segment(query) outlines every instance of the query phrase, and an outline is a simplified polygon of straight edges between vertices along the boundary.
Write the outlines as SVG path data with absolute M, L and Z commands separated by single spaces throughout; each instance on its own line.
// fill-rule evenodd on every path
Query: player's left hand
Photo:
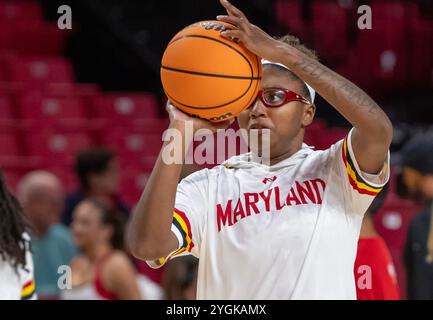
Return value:
M 273 38 L 257 26 L 249 22 L 244 13 L 226 0 L 220 0 L 220 2 L 229 15 L 223 15 L 217 16 L 217 20 L 229 23 L 237 27 L 237 29 L 229 30 L 222 32 L 221 35 L 227 38 L 237 38 L 244 44 L 246 48 L 260 57 L 273 62 L 279 62 L 282 51 L 277 49 L 287 46 L 287 45 Z

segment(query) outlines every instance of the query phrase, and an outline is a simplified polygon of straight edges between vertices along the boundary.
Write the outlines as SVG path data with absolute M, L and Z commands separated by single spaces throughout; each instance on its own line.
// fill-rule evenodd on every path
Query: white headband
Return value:
M 282 64 L 273 62 L 263 59 L 262 60 L 262 65 L 274 65 L 279 66 L 289 71 L 291 70 L 286 66 Z M 314 103 L 315 95 L 315 91 L 310 85 L 305 82 L 304 82 L 306 86 L 309 91 L 311 99 L 311 102 Z

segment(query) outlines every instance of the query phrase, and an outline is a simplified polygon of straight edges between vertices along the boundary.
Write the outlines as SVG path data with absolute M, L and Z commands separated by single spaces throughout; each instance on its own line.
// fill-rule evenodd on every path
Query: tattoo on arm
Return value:
M 350 103 L 351 106 L 356 107 L 361 107 L 367 109 L 369 114 L 376 114 L 379 108 L 377 104 L 362 90 L 348 80 L 345 79 L 331 70 L 317 62 L 308 58 L 301 58 L 292 65 L 302 73 L 301 78 L 305 78 L 305 77 L 313 79 L 313 83 L 317 84 L 317 87 L 321 88 L 322 95 L 328 98 L 337 105 L 346 102 L 341 100 L 343 99 Z

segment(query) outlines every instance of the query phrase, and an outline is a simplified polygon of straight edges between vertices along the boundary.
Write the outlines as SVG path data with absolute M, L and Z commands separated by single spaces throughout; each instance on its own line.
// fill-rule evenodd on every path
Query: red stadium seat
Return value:
M 54 24 L 36 20 L 19 20 L 15 21 L 1 20 L 0 23 L 0 48 L 11 49 L 19 53 L 38 55 L 59 55 L 63 54 L 67 32 L 62 31 Z
M 16 117 L 15 116 L 13 108 L 12 103 L 9 97 L 0 93 L 0 121 L 7 120 L 12 120 Z
M 97 84 L 85 83 L 48 83 L 44 89 L 44 94 L 49 95 L 54 95 L 58 97 L 63 97 L 68 98 L 79 99 L 81 102 L 85 111 L 86 116 L 91 116 L 93 103 L 96 97 L 100 95 L 100 90 Z
M 14 56 L 9 59 L 8 72 L 8 80 L 10 81 L 23 82 L 32 87 L 40 87 L 45 85 L 50 82 L 73 82 L 74 80 L 73 72 L 71 64 L 67 59 L 59 57 L 49 57 L 43 56 L 39 57 L 35 56 Z
M 154 95 L 145 93 L 136 94 L 130 93 L 112 93 L 108 94 L 105 94 L 95 98 L 93 109 L 94 107 L 93 113 L 96 118 L 104 118 L 116 123 L 121 123 L 125 124 L 135 119 L 141 119 L 158 118 L 159 116 L 157 100 Z
M 345 64 L 337 69 L 337 72 L 341 73 L 360 86 L 369 92 L 384 95 L 394 92 L 396 90 L 404 88 L 408 81 L 407 73 L 408 69 L 407 64 L 407 44 L 405 23 L 406 15 L 405 10 L 406 6 L 403 2 L 387 1 L 373 1 L 372 6 L 373 18 L 371 30 L 358 30 L 358 37 L 356 45 L 349 53 L 348 59 Z
M 24 141 L 28 156 L 36 156 L 43 159 L 42 163 L 48 166 L 58 166 L 71 165 L 75 156 L 80 150 L 85 149 L 93 145 L 91 137 L 85 128 L 50 127 L 50 128 L 37 131 L 32 128 L 25 130 Z
M 348 10 L 334 1 L 315 1 L 312 9 L 312 31 L 315 50 L 318 52 L 319 56 L 331 62 L 336 62 L 344 58 L 348 50 L 348 22 L 349 14 Z
M 87 117 L 83 104 L 78 98 L 65 96 L 45 95 L 39 91 L 31 91 L 22 95 L 19 99 L 19 113 L 22 118 L 36 122 L 38 126 L 43 126 L 58 122 L 64 121 L 66 120 L 80 122 L 86 121 Z
M 8 158 L 22 155 L 21 149 L 19 145 L 19 141 L 17 132 L 15 130 L 11 129 L 5 129 L 3 125 L 1 129 L 0 127 L 0 157 L 4 158 Z
M 28 1 L 10 0 L 8 1 L 0 1 L 0 20 L 6 19 L 10 20 L 13 19 L 37 19 L 41 20 L 43 17 L 41 9 L 37 1 Z
M 286 27 L 291 34 L 299 35 L 305 35 L 306 31 L 306 25 L 302 15 L 301 9 L 300 0 L 278 0 L 275 4 L 276 13 L 277 19 L 282 25 Z
M 66 35 L 70 33 L 59 30 L 56 24 L 44 22 L 40 19 L 25 18 L 9 19 L 0 18 L 0 49 L 7 49 L 12 50 L 17 53 L 21 53 L 37 55 L 58 55 L 63 53 L 64 49 Z
M 408 9 L 407 13 L 409 14 L 408 33 L 406 40 L 410 49 L 408 50 L 409 72 L 409 85 L 416 89 L 423 88 L 427 89 L 433 87 L 433 24 L 433 20 L 423 16 L 418 6 L 414 3 L 411 4 L 407 3 Z
M 13 100 L 18 96 L 24 91 L 25 87 L 23 83 L 16 82 L 12 82 L 0 81 L 0 95 L 3 95 L 8 96 Z M 0 68 L 1 66 L 1 60 L 0 62 Z
M 151 132 L 147 130 L 142 130 L 135 128 L 129 128 L 126 132 L 124 128 L 115 128 L 105 131 L 104 137 L 102 138 L 103 144 L 114 149 L 123 161 L 128 161 L 131 159 L 139 159 L 143 157 L 156 157 L 158 154 L 162 145 L 162 137 L 161 133 Z

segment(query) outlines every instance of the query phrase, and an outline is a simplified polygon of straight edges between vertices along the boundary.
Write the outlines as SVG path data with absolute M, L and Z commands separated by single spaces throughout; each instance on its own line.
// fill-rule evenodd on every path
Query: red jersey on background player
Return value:
M 396 273 L 390 252 L 383 238 L 375 231 L 373 218 L 382 205 L 387 193 L 387 186 L 378 195 L 370 206 L 364 218 L 358 243 L 358 248 L 354 271 L 355 275 L 357 296 L 357 300 L 399 300 L 400 296 Z

